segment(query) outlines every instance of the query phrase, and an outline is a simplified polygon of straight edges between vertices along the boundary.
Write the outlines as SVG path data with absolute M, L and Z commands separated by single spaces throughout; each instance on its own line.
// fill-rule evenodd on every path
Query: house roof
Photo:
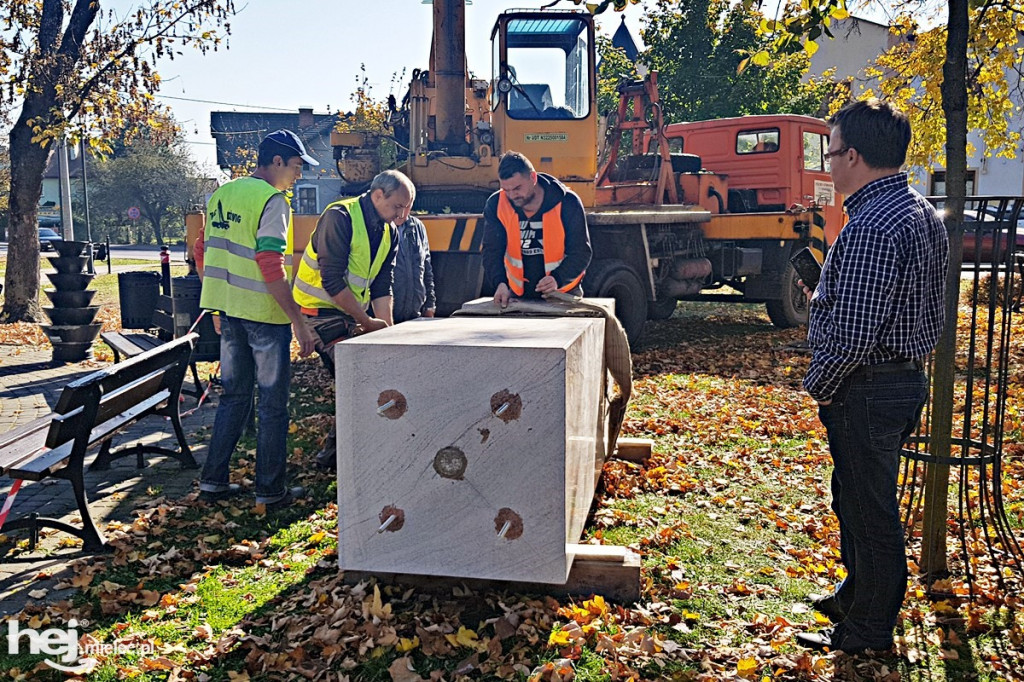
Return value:
M 612 38 L 612 45 L 617 48 L 623 49 L 626 55 L 631 62 L 635 62 L 639 54 L 639 50 L 625 22 L 625 17 L 623 14 L 620 24 Z
M 60 179 L 58 155 L 54 148 L 48 156 L 47 164 L 43 176 L 44 179 Z M 68 160 L 68 167 L 69 177 L 75 178 L 81 177 L 82 161 L 82 156 L 78 155 L 75 159 L 71 157 L 71 149 L 69 149 Z
M 245 149 L 256 150 L 261 140 L 269 133 L 282 128 L 291 130 L 298 135 L 310 154 L 319 161 L 321 165 L 329 164 L 333 156 L 330 140 L 330 133 L 338 119 L 338 114 L 243 112 L 211 112 L 211 133 L 216 142 L 217 166 L 227 169 L 246 161 L 239 151 Z

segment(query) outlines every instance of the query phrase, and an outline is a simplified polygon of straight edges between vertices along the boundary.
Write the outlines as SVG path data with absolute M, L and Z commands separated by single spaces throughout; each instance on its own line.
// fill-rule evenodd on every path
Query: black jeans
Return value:
M 830 452 L 834 463 L 831 485 L 833 498 L 832 507 L 839 520 L 842 561 L 848 576 L 836 589 L 836 597 L 846 616 L 833 633 L 833 645 L 843 649 L 869 648 L 883 650 L 892 646 L 894 629 L 904 599 L 908 576 L 904 534 L 897 496 L 897 482 L 901 449 L 916 426 L 928 394 L 926 375 L 917 370 L 891 371 L 864 369 L 845 380 L 832 403 L 819 408 L 820 419 L 827 429 Z

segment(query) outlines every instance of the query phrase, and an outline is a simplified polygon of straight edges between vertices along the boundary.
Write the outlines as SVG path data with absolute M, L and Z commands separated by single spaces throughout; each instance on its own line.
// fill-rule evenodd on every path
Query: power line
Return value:
M 257 105 L 252 105 L 215 101 L 200 99 L 182 97 L 178 97 L 160 94 L 157 94 L 156 97 L 167 99 L 191 102 L 199 103 L 214 104 L 225 106 L 240 107 L 288 112 L 295 112 L 297 109 L 293 109 L 274 107 L 268 107 Z

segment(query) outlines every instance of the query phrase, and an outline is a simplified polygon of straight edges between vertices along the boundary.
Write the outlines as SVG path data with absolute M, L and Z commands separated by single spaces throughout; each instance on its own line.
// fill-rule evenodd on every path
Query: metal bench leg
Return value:
M 195 387 L 195 391 L 187 391 L 183 389 L 182 392 L 191 395 L 198 400 L 202 398 L 205 388 L 198 372 L 197 366 L 195 362 L 191 362 L 189 366 Z
M 68 479 L 73 488 L 80 515 L 82 519 L 82 529 L 78 534 L 83 541 L 83 547 L 84 551 L 96 552 L 104 550 L 108 544 L 93 520 L 88 505 L 88 500 L 85 489 L 84 479 L 81 469 L 77 471 L 71 474 Z
M 198 469 L 199 465 L 194 458 L 186 441 L 178 410 L 172 409 L 170 417 L 180 449 L 180 453 L 174 455 L 179 461 L 183 469 Z

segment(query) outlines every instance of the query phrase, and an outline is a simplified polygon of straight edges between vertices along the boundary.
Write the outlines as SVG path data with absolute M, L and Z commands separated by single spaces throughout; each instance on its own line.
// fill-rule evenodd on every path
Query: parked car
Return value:
M 992 204 L 979 209 L 965 209 L 963 224 L 964 229 L 962 262 L 966 264 L 981 263 L 985 264 L 1004 263 L 1015 254 L 1024 254 L 1024 218 L 1019 218 L 1016 224 L 1012 241 L 1009 228 L 1009 215 L 1001 219 L 999 208 Z
M 63 241 L 62 236 L 52 229 L 44 227 L 39 227 L 39 235 L 40 249 L 45 251 L 48 250 L 53 250 L 54 248 L 52 243 L 58 241 Z

